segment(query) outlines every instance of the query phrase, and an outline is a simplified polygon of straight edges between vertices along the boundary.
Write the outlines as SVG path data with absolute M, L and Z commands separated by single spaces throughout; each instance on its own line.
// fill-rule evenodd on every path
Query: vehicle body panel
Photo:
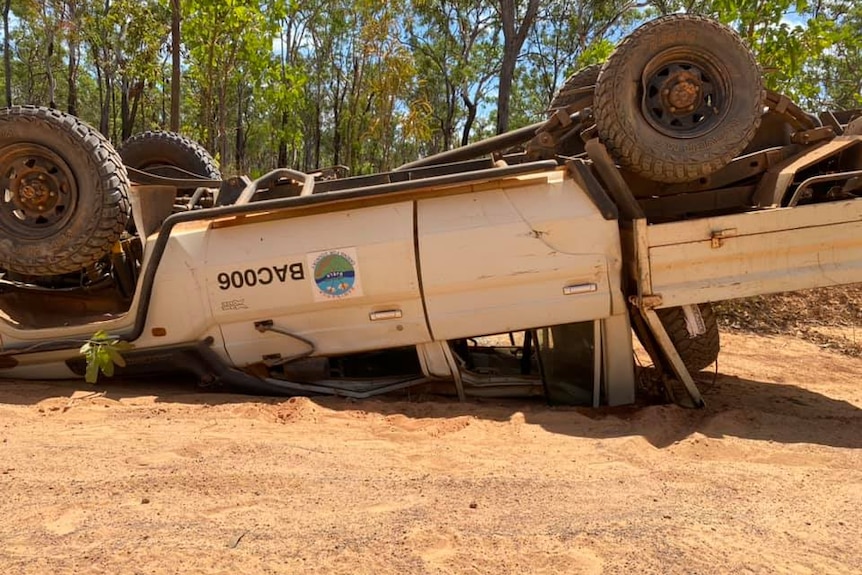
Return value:
M 297 339 L 290 341 L 281 334 L 259 332 L 254 325 L 255 321 L 270 320 L 280 329 L 314 342 L 315 354 L 324 355 L 378 349 L 430 341 L 420 294 L 414 244 L 413 202 L 396 203 L 337 211 L 294 218 L 210 229 L 206 253 L 206 288 L 211 304 L 209 312 L 222 331 L 232 361 L 240 365 L 260 361 L 262 356 L 280 353 L 286 357 L 307 350 L 308 346 Z M 348 266 L 350 275 L 333 283 L 323 277 L 328 260 Z
M 502 188 L 470 194 L 422 200 L 418 204 L 418 228 L 422 281 L 430 324 L 436 339 L 451 339 L 476 335 L 477 324 L 486 333 L 499 333 L 532 327 L 597 319 L 610 315 L 614 297 L 619 298 L 619 286 L 611 280 L 620 264 L 619 242 L 616 222 L 605 220 L 575 182 L 554 171 L 547 179 L 531 179 L 518 188 Z
M 862 281 L 862 198 L 787 208 L 777 208 L 725 216 L 646 226 L 641 229 L 648 247 L 649 277 L 641 279 L 650 294 L 661 296 L 661 308 L 707 301 L 715 301 L 778 292 L 845 284 Z

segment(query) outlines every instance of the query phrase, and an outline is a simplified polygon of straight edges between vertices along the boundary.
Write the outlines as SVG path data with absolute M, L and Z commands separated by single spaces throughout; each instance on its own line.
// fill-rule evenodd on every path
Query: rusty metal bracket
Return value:
M 710 236 L 711 244 L 711 249 L 717 249 L 723 246 L 726 239 L 737 236 L 738 232 L 736 228 L 730 228 L 728 229 L 720 230 L 716 230 L 712 232 Z
M 663 297 L 659 294 L 643 294 L 640 296 L 629 296 L 629 302 L 639 309 L 654 309 L 660 307 L 663 303 Z
M 829 126 L 825 126 L 807 130 L 799 131 L 792 134 L 791 138 L 791 142 L 795 144 L 810 144 L 826 140 L 833 138 L 836 134 L 833 128 Z
M 556 157 L 558 144 L 569 138 L 580 129 L 580 122 L 574 121 L 572 116 L 562 109 L 558 109 L 540 126 L 535 130 L 535 136 L 526 143 L 525 150 L 530 159 L 550 159 Z M 576 120 L 580 117 L 574 116 Z
M 786 115 L 793 120 L 794 127 L 799 130 L 804 130 L 817 128 L 819 121 L 813 118 L 785 95 L 767 89 L 765 101 L 767 106 L 772 110 L 778 113 Z

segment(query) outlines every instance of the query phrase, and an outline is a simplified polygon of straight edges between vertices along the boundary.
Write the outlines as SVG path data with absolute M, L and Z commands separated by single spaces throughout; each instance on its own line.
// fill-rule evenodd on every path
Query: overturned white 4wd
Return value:
M 674 16 L 652 21 L 626 39 L 604 66 L 574 75 L 557 96 L 551 116 L 537 124 L 378 174 L 330 180 L 282 168 L 255 180 L 222 177 L 206 150 L 177 134 L 150 132 L 131 138 L 118 152 L 97 132 L 76 118 L 44 108 L 22 107 L 0 111 L 0 176 L 5 190 L 0 208 L 0 377 L 59 378 L 83 374 L 85 365 L 77 350 L 97 330 L 131 343 L 120 372 L 146 374 L 185 369 L 207 384 L 222 384 L 271 393 L 321 393 L 362 397 L 414 387 L 460 395 L 543 395 L 555 403 L 631 403 L 636 392 L 631 329 L 641 338 L 676 400 L 702 401 L 688 372 L 706 368 L 719 354 L 719 338 L 709 301 L 762 293 L 862 281 L 862 130 L 850 111 L 812 117 L 781 96 L 763 90 L 756 64 L 734 33 L 701 17 Z

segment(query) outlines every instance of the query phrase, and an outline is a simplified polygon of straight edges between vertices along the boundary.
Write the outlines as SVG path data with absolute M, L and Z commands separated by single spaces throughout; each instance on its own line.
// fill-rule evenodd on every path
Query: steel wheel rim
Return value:
M 729 112 L 733 97 L 730 84 L 727 80 L 727 70 L 722 64 L 709 55 L 686 49 L 671 49 L 652 58 L 645 68 L 641 83 L 642 91 L 641 110 L 648 123 L 657 131 L 673 138 L 688 139 L 700 137 L 707 134 L 720 125 Z
M 65 226 L 73 216 L 78 197 L 77 184 L 71 168 L 61 157 L 49 149 L 35 144 L 18 144 L 0 149 L 0 221 L 7 229 L 20 236 L 30 239 L 46 238 L 56 234 L 58 228 Z

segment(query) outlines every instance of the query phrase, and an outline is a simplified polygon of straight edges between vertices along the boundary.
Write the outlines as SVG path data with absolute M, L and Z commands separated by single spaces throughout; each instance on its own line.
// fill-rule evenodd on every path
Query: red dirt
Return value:
M 857 573 L 862 572 L 862 410 L 862 361 L 791 337 L 759 337 L 726 333 L 718 378 L 700 374 L 708 408 L 692 411 L 670 405 L 602 409 L 554 409 L 528 402 L 368 401 L 299 398 L 280 400 L 197 393 L 180 382 L 155 384 L 7 383 L 0 386 L 0 569 L 8 574 L 367 573 Z

